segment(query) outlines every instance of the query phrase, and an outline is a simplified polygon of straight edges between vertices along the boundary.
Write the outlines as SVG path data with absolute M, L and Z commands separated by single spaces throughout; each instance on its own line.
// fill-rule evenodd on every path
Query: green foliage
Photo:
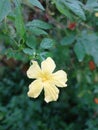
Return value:
M 71 10 L 71 11 L 82 19 L 85 20 L 86 18 L 84 12 L 82 8 L 83 8 L 83 6 L 81 2 L 77 0 L 71 1 L 73 0 L 54 0 L 57 7 L 59 11 L 67 16 L 70 16 L 69 12 L 70 14 L 69 10 Z
M 71 45 L 75 40 L 75 36 L 72 34 L 73 35 L 65 36 L 61 41 L 61 45 L 68 46 L 66 45 Z
M 25 32 L 25 28 L 22 16 L 21 11 L 21 7 L 20 3 L 16 0 L 13 1 L 15 1 L 15 5 L 16 7 L 14 11 L 15 17 L 15 26 L 18 34 L 22 37 L 24 36 Z
M 63 1 L 58 0 L 56 1 L 57 0 L 54 1 L 56 5 L 56 7 L 60 12 L 66 16 L 71 19 L 71 15 L 70 12 L 65 5 Z
M 30 0 L 0 0 L 0 130 L 17 130 L 21 129 L 26 130 L 87 130 L 98 130 L 98 1 L 96 0 Z M 30 60 L 36 60 L 40 62 L 49 56 L 53 58 L 57 65 L 57 69 L 62 69 L 66 71 L 68 75 L 68 87 L 64 89 L 60 89 L 60 93 L 58 101 L 47 104 L 43 101 L 43 92 L 38 99 L 31 99 L 27 96 L 28 86 L 31 81 L 26 77 L 26 71 L 29 66 Z
M 61 130 L 65 129 L 67 130 L 71 130 L 75 129 L 82 130 L 80 129 L 89 130 L 93 129 L 95 130 L 98 128 L 98 124 L 97 122 L 98 120 L 95 112 L 97 112 L 98 108 L 98 107 L 93 101 L 93 99 L 95 95 L 92 86 L 92 82 L 88 84 L 88 82 L 86 79 L 87 75 L 88 76 L 90 81 L 93 78 L 89 75 L 92 73 L 88 70 L 83 71 L 81 68 L 75 72 L 78 77 L 80 73 L 81 77 L 81 81 L 77 81 L 77 85 L 72 79 L 74 78 L 69 78 L 70 89 L 69 91 L 69 88 L 65 88 L 65 91 L 61 90 L 60 98 L 57 102 L 53 102 L 49 104 L 46 104 L 43 100 L 43 94 L 41 94 L 39 98 L 34 100 L 28 98 L 27 95 L 28 87 L 27 87 L 30 82 L 28 81 L 27 77 L 23 75 L 22 71 L 20 71 L 20 67 L 17 67 L 17 69 L 10 69 L 3 66 L 3 72 L 7 73 L 3 73 L 2 77 L 4 77 L 0 82 L 0 128 L 2 128 L 2 130 L 9 129 L 13 130 L 13 129 L 17 130 L 20 129 L 29 130 L 27 129 L 48 130 L 54 130 L 56 129 Z M 86 71 L 87 74 L 85 76 L 85 71 Z
M 44 8 L 38 0 L 22 0 L 22 4 L 23 3 L 31 7 L 34 6 L 35 6 L 43 10 L 44 10 Z
M 21 12 L 21 8 L 20 3 L 16 0 L 15 1 L 15 6 L 16 6 L 15 10 L 14 14 L 15 12 L 15 26 L 18 34 L 22 37 L 24 36 L 25 32 L 25 28 L 22 16 Z
M 82 42 L 77 42 L 74 47 L 74 50 L 78 59 L 80 62 L 83 61 L 83 60 L 85 56 L 85 52 L 84 48 L 81 43 Z
M 85 20 L 85 15 L 83 9 L 82 10 L 83 6 L 82 3 L 77 0 L 72 1 L 70 0 L 66 1 L 64 1 L 64 4 L 73 12 L 78 16 L 84 20 Z
M 34 20 L 32 21 L 27 23 L 27 27 L 35 27 L 47 30 L 47 29 L 51 29 L 52 26 L 49 24 L 43 21 L 39 20 Z
M 96 34 L 91 32 L 91 33 L 83 31 L 84 32 L 82 32 L 80 37 L 78 37 L 77 42 L 75 46 L 75 51 L 77 56 L 80 62 L 81 61 L 82 61 L 85 55 L 88 54 L 86 55 L 91 55 L 93 58 L 97 66 L 98 64 L 98 59 L 97 55 L 98 49 L 98 43 L 97 45 L 98 38 Z
M 40 46 L 40 48 L 45 49 L 51 49 L 54 45 L 54 41 L 52 39 L 48 38 L 44 38 L 41 43 Z
M 1 0 L 0 3 L 0 22 L 8 15 L 11 10 L 11 5 L 9 0 Z
M 87 2 L 85 6 L 87 10 L 92 11 L 90 12 L 97 11 L 98 11 L 98 4 L 97 0 L 93 1 L 91 0 L 87 0 Z

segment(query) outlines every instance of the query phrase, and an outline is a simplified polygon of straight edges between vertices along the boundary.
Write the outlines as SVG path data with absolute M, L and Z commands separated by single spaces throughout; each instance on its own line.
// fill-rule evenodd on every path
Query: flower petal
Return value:
M 45 96 L 45 101 L 48 103 L 52 101 L 56 101 L 58 98 L 59 91 L 57 87 L 49 84 L 48 83 L 44 86 Z
M 29 89 L 28 96 L 30 97 L 37 98 L 41 92 L 43 88 L 43 82 L 42 84 L 41 80 L 36 80 L 29 85 Z
M 29 69 L 27 71 L 27 75 L 28 77 L 33 79 L 34 77 L 34 79 L 39 77 L 38 76 L 41 71 L 41 70 L 37 62 L 35 61 L 31 62 L 34 64 L 32 65 L 31 65 Z
M 65 84 L 67 80 L 67 76 L 66 72 L 62 71 L 64 70 L 60 70 L 58 71 L 53 74 L 54 78 L 54 82 L 56 86 L 61 87 L 66 87 L 68 85 L 66 84 Z
M 56 66 L 54 60 L 53 62 L 52 58 L 49 57 L 41 63 L 41 67 L 43 71 L 51 72 L 51 74 L 54 70 Z

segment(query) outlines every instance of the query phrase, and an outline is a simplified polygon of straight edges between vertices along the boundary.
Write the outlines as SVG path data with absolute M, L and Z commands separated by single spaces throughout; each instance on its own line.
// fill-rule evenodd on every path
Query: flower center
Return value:
M 47 81 L 52 80 L 53 77 L 52 74 L 51 74 L 47 72 L 43 72 L 43 74 L 42 72 L 40 76 L 42 80 L 42 82 L 46 82 Z

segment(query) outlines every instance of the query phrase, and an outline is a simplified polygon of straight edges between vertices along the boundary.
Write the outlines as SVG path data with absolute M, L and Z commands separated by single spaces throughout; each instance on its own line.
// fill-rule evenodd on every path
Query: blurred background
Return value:
M 92 1 L 92 0 L 33 0 L 0 0 L 0 130 L 17 130 L 21 129 L 24 130 L 76 130 L 98 130 L 98 1 L 96 0 Z M 40 64 L 42 60 L 43 60 L 49 56 L 52 57 L 56 63 L 58 70 L 62 69 L 66 71 L 68 75 L 68 87 L 66 88 L 60 89 L 60 93 L 58 101 L 49 103 L 48 104 L 44 102 L 44 93 L 42 92 L 40 96 L 36 99 L 29 98 L 27 95 L 29 84 L 33 81 L 27 78 L 26 72 L 30 65 L 30 60 L 37 60 Z

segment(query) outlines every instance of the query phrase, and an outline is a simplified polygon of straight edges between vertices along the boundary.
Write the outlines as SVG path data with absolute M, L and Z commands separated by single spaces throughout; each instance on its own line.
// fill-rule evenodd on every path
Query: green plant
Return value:
M 0 67 L 1 67 L 0 72 L 0 130 L 16 130 L 20 129 L 29 130 L 72 130 L 76 129 L 81 130 L 97 130 L 98 128 L 98 87 L 98 43 L 97 45 L 98 37 L 98 19 L 97 15 L 95 15 L 98 11 L 98 4 L 97 0 L 94 1 L 90 0 L 24 0 L 0 0 L 0 62 L 1 60 Z M 36 100 L 27 98 L 27 94 L 29 81 L 21 72 L 23 66 L 32 60 L 36 60 L 39 62 L 50 56 L 53 57 L 57 65 L 57 69 L 63 69 L 67 72 L 68 76 L 68 87 L 61 91 L 60 97 L 58 101 L 53 103 L 47 104 L 43 101 L 43 94 Z M 15 61 L 11 63 L 9 63 L 8 59 L 14 59 Z M 28 68 L 28 64 L 26 67 Z

